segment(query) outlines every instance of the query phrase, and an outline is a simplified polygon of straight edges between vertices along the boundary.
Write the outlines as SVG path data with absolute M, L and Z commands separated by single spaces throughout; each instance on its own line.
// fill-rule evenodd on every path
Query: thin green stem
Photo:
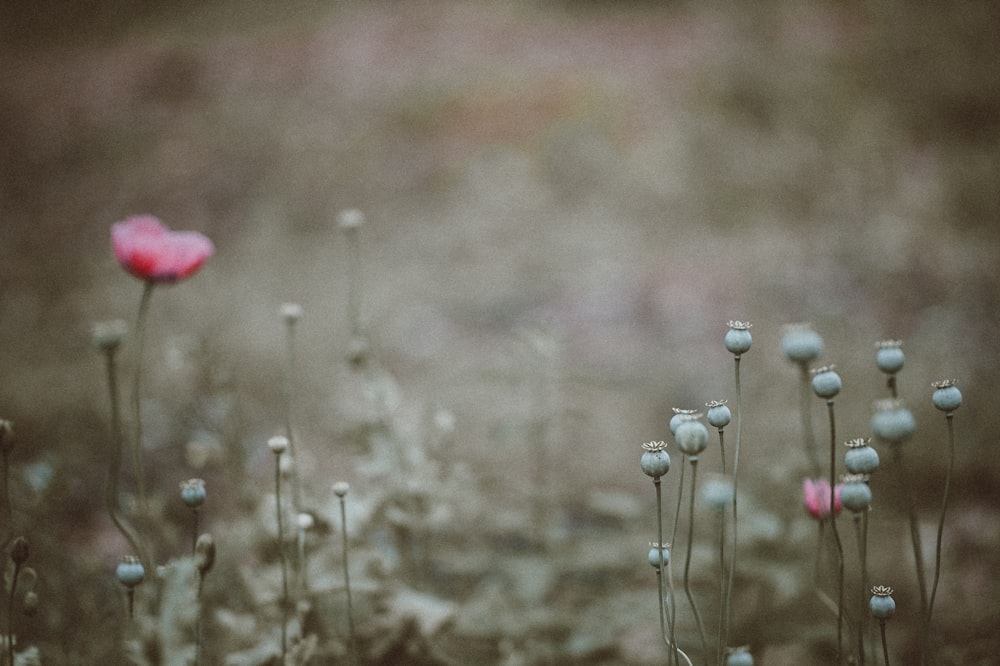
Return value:
M 680 467 L 680 471 L 678 487 L 678 494 L 669 543 L 673 546 L 676 542 L 677 533 L 680 519 L 680 514 L 683 503 L 684 492 L 685 470 L 686 466 L 682 464 Z M 676 636 L 675 628 L 676 622 L 676 604 L 674 596 L 674 589 L 672 574 L 672 562 L 668 564 L 669 588 L 671 596 L 670 599 L 670 636 L 674 639 Z
M 347 526 L 346 519 L 346 498 L 341 495 L 339 499 L 340 507 L 342 542 L 342 559 L 344 580 L 347 606 L 350 651 L 353 662 L 357 663 L 357 656 L 356 635 L 350 582 L 349 571 Z
M 136 320 L 136 330 L 137 341 L 132 396 L 133 418 L 134 418 L 133 429 L 132 454 L 134 471 L 136 478 L 138 490 L 140 511 L 144 518 L 148 516 L 148 511 L 143 456 L 143 430 L 141 414 L 141 388 L 145 339 L 145 333 L 149 304 L 155 285 L 154 281 L 146 281 L 143 288 Z
M 887 387 L 890 392 L 892 399 L 898 399 L 897 380 L 895 374 L 890 374 L 887 379 Z
M 941 508 L 936 537 L 934 576 L 926 615 L 924 631 L 921 633 L 924 637 L 924 653 L 922 657 L 926 662 L 932 619 L 932 613 L 940 576 L 942 549 L 943 532 L 950 491 L 950 485 L 953 472 L 955 457 L 955 443 L 953 421 L 953 412 L 947 412 L 946 418 L 949 440 L 949 457 L 944 486 Z
M 804 447 L 811 469 L 811 478 L 819 478 L 821 474 L 821 466 L 812 425 L 811 396 L 812 396 L 810 371 L 807 363 L 800 363 L 800 417 L 802 426 Z
M 735 355 L 734 362 L 736 438 L 733 463 L 732 486 L 732 511 L 733 515 L 732 532 L 732 544 L 728 576 L 726 582 L 726 591 L 724 597 L 725 626 L 724 645 L 728 645 L 729 631 L 731 625 L 732 605 L 732 597 L 737 556 L 738 534 L 738 483 L 739 457 L 742 435 L 742 394 L 740 374 L 740 355 Z M 722 433 L 720 429 L 720 446 L 722 441 Z
M 726 529 L 726 508 L 724 507 L 719 510 L 720 531 L 719 532 L 719 546 L 720 606 L 719 627 L 717 639 L 717 662 L 719 666 L 722 666 L 724 658 L 724 648 L 726 645 L 727 623 L 726 612 L 727 607 L 726 598 L 726 576 L 725 553 Z
M 866 619 L 864 595 L 867 590 L 866 573 L 866 524 L 860 512 L 853 515 L 859 554 L 861 594 L 859 598 L 861 606 L 860 610 L 857 636 L 859 664 L 865 666 L 865 649 L 864 640 Z M 865 511 L 864 518 L 868 517 Z
M 361 334 L 360 312 L 361 306 L 361 261 L 359 229 L 353 225 L 344 229 L 348 244 L 349 262 L 349 270 L 348 319 L 351 329 L 352 336 L 357 336 Z
M 885 666 L 889 666 L 889 654 L 886 637 L 886 629 L 885 627 L 886 623 L 885 619 L 880 619 L 881 638 L 883 650 L 884 662 Z
M 116 349 L 106 349 L 106 367 L 111 409 L 112 441 L 112 453 L 109 461 L 108 474 L 105 490 L 106 508 L 112 521 L 140 559 L 146 571 L 151 571 L 152 562 L 137 532 L 118 509 L 119 483 L 123 443 L 116 361 Z
M 843 548 L 836 523 L 836 436 L 834 402 L 831 398 L 827 402 L 830 430 L 830 464 L 829 477 L 830 493 L 829 516 L 837 549 L 838 563 L 838 577 L 837 581 L 838 589 L 837 650 L 837 663 L 841 664 L 844 615 L 843 611 L 844 599 L 844 557 Z
M 192 555 L 196 554 L 197 539 L 199 534 L 200 514 L 198 507 L 193 507 L 193 516 L 192 539 Z
M 282 577 L 282 596 L 280 605 L 281 627 L 281 651 L 282 663 L 285 663 L 287 651 L 287 612 L 289 595 L 288 586 L 287 565 L 284 546 L 281 497 L 281 454 L 276 452 L 275 463 L 276 514 L 277 522 L 277 543 L 279 551 Z
M 295 393 L 295 372 L 296 366 L 295 343 L 295 321 L 291 318 L 286 318 L 286 372 L 284 398 L 284 407 L 285 433 L 289 443 L 289 451 L 292 457 L 293 470 L 292 477 L 292 491 L 294 507 L 297 512 L 302 508 L 301 486 L 298 473 L 299 463 L 297 447 L 293 431 L 293 409 Z
M 928 605 L 926 577 L 917 515 L 915 490 L 906 473 L 904 466 L 902 447 L 900 443 L 893 443 L 893 452 L 898 474 L 898 482 L 907 495 L 908 514 L 911 542 L 915 561 L 921 606 L 921 615 L 926 618 Z
M 15 562 L 8 600 L 7 635 L 7 642 L 9 658 L 9 663 L 14 666 L 15 662 L 15 643 L 13 629 L 13 614 L 14 602 L 19 574 L 22 566 L 19 562 Z
M 708 651 L 706 639 L 701 617 L 690 586 L 690 567 L 693 547 L 694 525 L 694 512 L 696 485 L 697 465 L 698 460 L 697 456 L 691 456 L 690 460 L 692 472 L 692 477 L 690 486 L 688 530 L 684 572 L 684 590 L 695 619 L 698 630 L 703 652 L 703 659 L 707 665 L 708 659 Z

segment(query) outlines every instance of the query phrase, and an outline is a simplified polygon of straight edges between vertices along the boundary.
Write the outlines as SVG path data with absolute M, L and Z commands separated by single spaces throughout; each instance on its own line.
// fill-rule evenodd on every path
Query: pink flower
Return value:
M 157 283 L 172 283 L 192 276 L 214 252 L 214 245 L 209 239 L 200 233 L 192 231 L 175 232 L 170 230 L 155 216 L 143 215 L 129 218 L 112 226 L 111 237 L 114 254 L 121 265 L 134 276 L 140 279 Z
M 803 480 L 803 492 L 805 508 L 810 515 L 818 520 L 824 519 L 830 515 L 830 483 L 824 479 L 813 480 L 808 478 Z M 834 507 L 836 515 L 842 511 L 841 494 L 843 484 L 837 484 L 834 489 L 835 498 Z

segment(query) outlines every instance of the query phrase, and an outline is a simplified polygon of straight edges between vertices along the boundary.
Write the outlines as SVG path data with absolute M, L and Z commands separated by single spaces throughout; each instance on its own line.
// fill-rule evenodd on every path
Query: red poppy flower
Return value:
M 192 276 L 215 251 L 213 242 L 199 232 L 189 231 L 174 232 L 168 229 L 157 217 L 146 215 L 129 218 L 112 226 L 111 237 L 114 254 L 121 265 L 130 273 L 140 279 L 157 283 L 172 283 Z
M 814 480 L 806 478 L 803 482 L 804 505 L 808 513 L 817 520 L 822 520 L 830 515 L 830 483 L 824 479 Z M 835 498 L 834 509 L 835 514 L 839 514 L 842 510 L 841 495 L 843 484 L 837 484 L 834 489 Z

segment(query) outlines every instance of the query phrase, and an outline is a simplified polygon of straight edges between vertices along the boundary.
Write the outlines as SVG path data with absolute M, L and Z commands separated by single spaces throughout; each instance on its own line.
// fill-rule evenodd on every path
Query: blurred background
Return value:
M 943 663 L 994 663 L 1000 608 L 996 578 L 1000 532 L 997 397 L 989 387 L 1000 368 L 1000 58 L 1000 7 L 993 2 L 452 2 L 43 2 L 4 2 L 0 12 L 0 415 L 17 425 L 12 483 L 50 605 L 28 635 L 54 663 L 75 663 L 71 646 L 121 613 L 85 588 L 121 554 L 102 512 L 107 410 L 102 360 L 89 341 L 93 321 L 134 318 L 141 286 L 119 268 L 110 250 L 109 225 L 130 215 L 151 212 L 176 229 L 196 229 L 213 239 L 218 251 L 197 276 L 154 294 L 146 359 L 154 423 L 149 454 L 168 493 L 179 479 L 201 475 L 234 492 L 229 510 L 240 513 L 239 486 L 270 478 L 265 440 L 282 426 L 283 301 L 300 302 L 298 421 L 311 465 L 304 482 L 322 490 L 341 477 L 363 486 L 366 451 L 350 443 L 363 414 L 357 375 L 347 364 L 348 247 L 335 219 L 346 208 L 362 209 L 362 318 L 379 371 L 391 377 L 394 417 L 418 430 L 444 410 L 455 417 L 450 460 L 468 466 L 481 512 L 527 532 L 539 525 L 529 500 L 543 483 L 551 538 L 593 527 L 634 570 L 610 646 L 565 663 L 658 663 L 655 591 L 644 553 L 654 533 L 653 493 L 638 466 L 641 442 L 668 438 L 669 410 L 733 396 L 733 360 L 721 345 L 728 319 L 750 320 L 755 344 L 743 359 L 747 577 L 771 580 L 767 619 L 745 617 L 739 635 L 767 663 L 821 663 L 832 623 L 806 614 L 814 528 L 802 511 L 798 373 L 780 354 L 782 325 L 809 321 L 827 343 L 822 363 L 835 363 L 846 385 L 838 405 L 842 439 L 867 436 L 873 400 L 887 393 L 874 361 L 875 341 L 901 338 L 907 358 L 899 386 L 920 427 L 906 454 L 928 540 L 932 539 L 946 462 L 944 417 L 930 405 L 931 381 L 955 377 L 967 399 L 956 417 L 958 451 L 936 617 Z M 872 580 L 895 586 L 901 608 L 915 600 L 899 487 L 874 514 Z M 240 469 L 213 448 L 204 397 L 223 394 L 238 402 Z M 537 604 L 563 608 L 566 634 L 595 620 L 555 591 Z M 911 657 L 918 625 L 903 609 L 894 650 Z M 802 568 L 800 581 L 777 565 L 782 542 Z M 470 603 L 478 594 L 444 587 L 434 592 Z M 538 475 L 537 425 L 542 420 L 545 474 Z M 527 663 L 562 663 L 541 659 L 517 633 Z M 825 412 L 816 399 L 817 437 L 824 442 Z M 765 602 L 747 593 L 744 616 Z

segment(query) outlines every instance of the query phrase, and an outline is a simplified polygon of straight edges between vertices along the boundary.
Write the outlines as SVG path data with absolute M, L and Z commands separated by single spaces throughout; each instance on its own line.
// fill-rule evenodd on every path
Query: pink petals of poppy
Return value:
M 803 489 L 804 505 L 808 513 L 817 520 L 822 520 L 830 516 L 830 483 L 824 479 L 813 480 L 808 478 L 803 480 Z M 834 489 L 835 499 L 835 513 L 838 514 L 842 511 L 841 492 L 844 484 L 837 484 Z
M 192 276 L 215 251 L 213 242 L 200 233 L 192 231 L 171 231 L 155 216 L 143 215 L 129 218 L 112 226 L 111 237 L 114 254 L 121 265 L 136 278 L 156 283 L 172 283 Z

